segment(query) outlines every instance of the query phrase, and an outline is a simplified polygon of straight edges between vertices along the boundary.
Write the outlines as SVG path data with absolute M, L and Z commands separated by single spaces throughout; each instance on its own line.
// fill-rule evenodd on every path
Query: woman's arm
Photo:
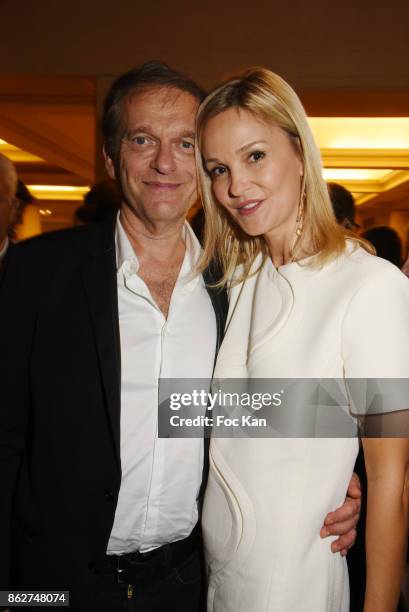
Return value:
M 395 612 L 405 563 L 408 532 L 409 492 L 409 438 L 368 438 L 363 438 L 363 443 L 368 484 L 366 531 L 367 576 L 364 612 Z

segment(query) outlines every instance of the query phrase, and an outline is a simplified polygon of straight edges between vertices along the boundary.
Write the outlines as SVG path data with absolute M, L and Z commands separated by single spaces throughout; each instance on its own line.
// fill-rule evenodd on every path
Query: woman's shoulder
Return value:
M 347 285 L 350 289 L 349 293 L 351 300 L 350 305 L 358 308 L 360 303 L 365 306 L 366 317 L 370 319 L 380 311 L 389 312 L 391 316 L 394 311 L 403 312 L 409 312 L 409 280 L 397 267 L 388 261 L 370 253 L 360 246 L 348 246 L 342 265 L 346 272 Z
M 357 243 L 348 240 L 346 246 L 343 256 L 337 259 L 337 264 L 340 270 L 344 270 L 347 275 L 358 282 L 362 281 L 363 283 L 376 280 L 394 282 L 409 287 L 409 283 L 407 277 L 393 264 L 388 261 L 370 253 Z

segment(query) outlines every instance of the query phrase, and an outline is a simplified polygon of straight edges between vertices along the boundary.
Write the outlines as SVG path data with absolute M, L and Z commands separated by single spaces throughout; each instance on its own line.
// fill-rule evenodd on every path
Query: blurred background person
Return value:
M 0 266 L 1 266 L 7 251 L 9 244 L 9 230 L 14 218 L 16 206 L 17 173 L 13 164 L 5 155 L 0 154 Z
M 25 210 L 28 205 L 34 203 L 35 199 L 27 187 L 22 180 L 18 179 L 16 192 L 15 196 L 15 200 L 14 213 L 11 220 L 8 231 L 8 237 L 11 242 L 17 242 L 17 233 L 16 229 L 23 221 L 23 215 Z
M 338 223 L 339 224 L 352 231 L 359 229 L 359 225 L 355 221 L 356 205 L 351 192 L 341 185 L 334 182 L 327 183 L 330 198 L 335 216 Z
M 377 256 L 387 260 L 398 267 L 401 267 L 402 263 L 402 259 L 401 255 L 402 251 L 402 247 L 400 238 L 397 232 L 392 228 L 385 226 L 379 226 L 366 231 L 361 236 L 372 243 L 376 250 Z
M 121 203 L 121 195 L 120 190 L 115 180 L 109 179 L 105 179 L 94 184 L 84 198 L 84 204 L 75 211 L 75 222 L 84 224 L 91 223 L 98 223 L 119 210 Z

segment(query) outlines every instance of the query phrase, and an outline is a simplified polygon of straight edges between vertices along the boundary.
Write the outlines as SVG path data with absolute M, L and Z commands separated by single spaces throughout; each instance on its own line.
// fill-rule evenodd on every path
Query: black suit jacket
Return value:
M 103 561 L 113 522 L 121 478 L 120 451 L 120 353 L 114 233 L 114 219 L 109 220 L 97 226 L 87 226 L 44 235 L 15 246 L 10 256 L 0 292 L 0 381 L 1 385 L 0 444 L 0 588 L 70 589 L 75 609 L 93 609 L 86 602 L 86 593 L 98 579 L 99 569 Z M 217 321 L 219 346 L 222 337 L 227 309 L 226 294 L 210 290 Z M 207 280 L 213 275 L 209 270 Z

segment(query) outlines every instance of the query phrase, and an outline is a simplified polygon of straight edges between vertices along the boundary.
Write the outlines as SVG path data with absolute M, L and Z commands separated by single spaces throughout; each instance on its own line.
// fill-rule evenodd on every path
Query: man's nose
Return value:
M 153 169 L 162 174 L 167 174 L 175 170 L 176 166 L 175 161 L 174 152 L 171 145 L 161 143 L 157 148 L 153 157 L 150 164 Z

